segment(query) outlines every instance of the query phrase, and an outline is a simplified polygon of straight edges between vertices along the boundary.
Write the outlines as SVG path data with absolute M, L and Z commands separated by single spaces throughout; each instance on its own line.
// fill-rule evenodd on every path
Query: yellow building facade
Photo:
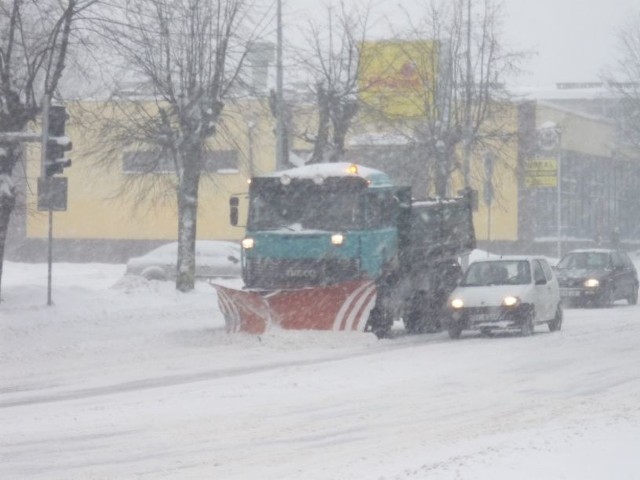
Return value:
M 116 110 L 103 103 L 82 102 L 67 104 L 68 117 L 66 133 L 73 141 L 73 150 L 67 154 L 74 163 L 63 172 L 68 179 L 67 211 L 54 212 L 54 235 L 57 239 L 174 241 L 177 237 L 177 212 L 175 188 L 176 174 L 170 170 L 145 174 L 126 169 L 127 157 L 131 149 L 110 148 L 107 154 L 95 146 L 105 144 L 99 120 L 127 110 L 126 105 Z M 228 200 L 231 194 L 246 192 L 248 179 L 253 174 L 273 170 L 275 166 L 274 152 L 275 144 L 272 128 L 273 121 L 261 101 L 235 103 L 226 107 L 220 133 L 213 138 L 209 146 L 211 155 L 221 152 L 232 153 L 232 159 L 202 175 L 198 203 L 198 239 L 239 239 L 243 235 L 240 228 L 230 226 Z M 37 179 L 40 175 L 40 148 L 32 145 L 28 152 L 26 202 L 28 214 L 26 218 L 26 236 L 30 239 L 45 239 L 48 232 L 48 213 L 37 211 Z
M 74 245 L 81 250 L 83 244 L 115 250 L 114 258 L 124 259 L 151 246 L 176 239 L 178 225 L 175 189 L 171 187 L 176 174 L 170 171 L 142 174 L 128 171 L 126 165 L 130 149 L 111 148 L 107 155 L 96 146 L 106 143 L 98 120 L 112 117 L 127 109 L 126 105 L 113 109 L 107 104 L 96 102 L 82 102 L 67 104 L 69 116 L 66 134 L 73 140 L 73 150 L 68 154 L 74 163 L 63 172 L 68 179 L 67 210 L 53 213 L 53 233 L 57 246 Z M 263 100 L 254 99 L 226 105 L 220 130 L 209 145 L 211 153 L 232 152 L 233 161 L 203 175 L 200 186 L 197 234 L 198 239 L 240 240 L 244 229 L 230 225 L 228 200 L 231 195 L 247 192 L 247 180 L 253 175 L 275 170 L 275 151 L 274 120 Z M 490 208 L 483 200 L 484 171 L 482 156 L 472 158 L 472 187 L 479 190 L 479 208 L 474 217 L 478 239 L 512 241 L 517 239 L 518 192 L 517 171 L 517 147 L 515 143 L 502 149 L 495 161 L 493 180 L 495 192 Z M 28 151 L 26 200 L 25 241 L 41 243 L 48 237 L 48 212 L 37 211 L 37 179 L 40 174 L 40 149 L 33 144 Z M 392 161 L 380 155 L 381 150 L 375 147 L 367 149 L 349 148 L 346 159 L 387 171 L 394 177 Z M 294 119 L 307 129 L 315 123 L 312 110 L 301 109 L 304 118 Z M 409 163 L 402 175 L 395 176 L 399 183 L 414 177 L 410 170 L 422 167 Z M 293 150 L 309 150 L 309 145 L 296 138 L 294 133 Z M 455 175 L 450 190 L 454 194 L 463 186 Z M 515 121 L 516 115 L 514 107 L 511 121 Z M 402 151 L 397 151 L 394 156 L 403 156 Z

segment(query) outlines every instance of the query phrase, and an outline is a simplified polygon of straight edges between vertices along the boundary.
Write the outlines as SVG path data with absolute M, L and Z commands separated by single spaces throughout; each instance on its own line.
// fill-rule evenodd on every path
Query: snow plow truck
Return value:
M 261 334 L 273 326 L 285 329 L 352 330 L 374 332 L 379 338 L 387 335 L 396 320 L 403 320 L 406 331 L 413 333 L 437 331 L 446 300 L 463 272 L 457 258 L 470 252 L 476 245 L 470 192 L 464 192 L 460 197 L 417 200 L 412 198 L 411 187 L 394 185 L 387 174 L 365 166 L 346 163 L 329 163 L 308 165 L 254 177 L 249 182 L 249 195 L 233 195 L 230 199 L 230 222 L 238 227 L 241 199 L 248 198 L 245 236 L 242 242 L 242 290 L 214 284 L 228 331 Z

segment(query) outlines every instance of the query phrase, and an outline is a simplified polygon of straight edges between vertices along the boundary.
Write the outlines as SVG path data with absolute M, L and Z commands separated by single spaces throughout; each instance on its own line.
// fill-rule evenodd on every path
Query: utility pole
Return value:
M 470 185 L 471 127 L 471 108 L 472 94 L 471 90 L 472 86 L 471 61 L 471 0 L 467 0 L 467 36 L 466 41 L 467 45 L 466 60 L 466 69 L 465 102 L 464 109 L 465 115 L 463 157 L 463 181 L 465 189 L 471 188 Z M 469 266 L 469 255 L 462 255 L 461 264 L 464 270 Z
M 276 170 L 280 170 L 284 168 L 284 145 L 283 138 L 284 134 L 283 89 L 283 68 L 282 64 L 283 58 L 282 19 L 282 0 L 277 0 L 277 47 L 276 72 L 277 76 L 276 81 L 276 111 L 277 115 L 276 122 Z
M 471 0 L 467 0 L 467 36 L 466 41 L 467 45 L 466 58 L 466 71 L 465 100 L 465 115 L 464 138 L 463 178 L 465 188 L 470 187 L 470 167 L 471 145 L 471 113 L 472 91 L 472 84 L 473 78 L 471 68 L 472 68 L 471 53 Z
M 71 161 L 63 156 L 65 152 L 72 149 L 72 145 L 68 137 L 64 133 L 64 125 L 68 117 L 65 108 L 61 106 L 50 107 L 50 95 L 44 95 L 42 101 L 42 130 L 40 134 L 32 132 L 0 132 L 0 142 L 20 143 L 37 142 L 41 144 L 41 169 L 38 181 L 38 210 L 48 210 L 48 266 L 47 305 L 52 305 L 51 285 L 52 281 L 53 210 L 60 211 L 66 210 L 67 200 L 67 177 L 54 177 L 55 174 L 63 173 L 64 168 L 71 166 Z

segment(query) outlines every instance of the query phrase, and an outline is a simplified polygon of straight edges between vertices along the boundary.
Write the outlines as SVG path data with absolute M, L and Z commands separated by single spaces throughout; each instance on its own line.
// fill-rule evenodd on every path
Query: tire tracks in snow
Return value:
M 254 365 L 222 370 L 212 370 L 195 373 L 176 374 L 159 377 L 139 379 L 120 383 L 51 393 L 36 394 L 4 401 L 0 401 L 0 409 L 83 399 L 160 388 L 203 382 L 225 378 L 246 375 L 290 367 L 300 367 L 344 360 L 351 358 L 373 355 L 404 348 L 409 348 L 436 343 L 440 343 L 440 337 L 426 340 L 423 335 L 410 337 L 397 333 L 392 341 L 386 341 L 378 347 L 362 351 L 353 351 L 339 355 L 305 360 L 278 362 L 262 365 Z M 16 393 L 16 389 L 6 388 L 1 394 Z

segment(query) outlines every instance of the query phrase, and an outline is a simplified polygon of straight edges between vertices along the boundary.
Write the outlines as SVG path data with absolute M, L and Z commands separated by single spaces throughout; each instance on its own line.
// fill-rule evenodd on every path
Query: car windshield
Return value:
M 143 256 L 160 256 L 173 255 L 177 255 L 177 242 L 173 242 L 161 246 L 156 248 L 157 249 L 152 250 Z
M 460 285 L 465 286 L 509 285 L 522 285 L 531 283 L 531 272 L 529 262 L 525 260 L 501 260 L 495 261 L 478 262 L 471 264 L 466 272 Z
M 558 263 L 557 268 L 560 269 L 584 269 L 593 270 L 604 269 L 609 266 L 609 254 L 602 252 L 574 252 L 567 255 Z

